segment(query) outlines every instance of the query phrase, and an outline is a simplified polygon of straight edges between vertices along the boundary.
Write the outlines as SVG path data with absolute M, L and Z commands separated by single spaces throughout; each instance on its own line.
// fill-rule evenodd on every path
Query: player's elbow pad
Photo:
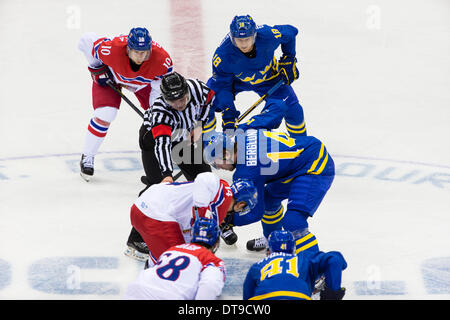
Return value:
M 101 60 L 97 59 L 92 56 L 92 51 L 94 42 L 99 38 L 96 34 L 92 32 L 90 32 L 83 34 L 83 35 L 80 39 L 78 44 L 78 48 L 85 56 L 88 61 L 89 66 L 95 68 L 96 68 L 102 65 L 103 63 Z
M 208 207 L 210 203 L 214 200 L 220 185 L 220 179 L 211 172 L 206 172 L 198 174 L 195 179 L 193 185 L 193 195 L 194 205 L 197 207 Z
M 196 296 L 195 295 L 195 300 L 212 300 L 217 298 L 222 292 L 224 284 L 224 276 L 222 272 L 218 268 L 212 267 L 208 267 L 201 272 L 200 278 L 199 285 Z
M 328 259 L 328 265 L 336 270 L 344 270 L 347 268 L 347 264 L 343 256 L 340 252 L 334 251 L 332 251 L 327 253 L 331 255 Z

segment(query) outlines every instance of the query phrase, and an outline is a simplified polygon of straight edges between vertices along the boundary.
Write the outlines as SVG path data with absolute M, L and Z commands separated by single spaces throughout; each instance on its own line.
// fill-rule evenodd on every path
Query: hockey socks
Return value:
M 261 221 L 263 230 L 263 234 L 267 239 L 270 234 L 270 233 L 276 230 L 281 230 L 282 228 L 282 222 L 284 215 L 284 210 L 282 206 L 280 208 L 274 211 L 265 211 L 265 212 Z
M 107 133 L 110 123 L 94 117 L 90 121 L 88 128 L 88 132 L 86 133 L 85 144 L 83 150 L 83 155 L 95 156 Z
M 94 114 L 90 121 L 88 126 L 88 130 L 86 134 L 85 142 L 83 150 L 83 154 L 89 156 L 95 156 L 97 153 L 106 135 L 111 123 L 115 118 L 117 114 L 118 109 L 113 107 L 103 107 L 95 109 Z

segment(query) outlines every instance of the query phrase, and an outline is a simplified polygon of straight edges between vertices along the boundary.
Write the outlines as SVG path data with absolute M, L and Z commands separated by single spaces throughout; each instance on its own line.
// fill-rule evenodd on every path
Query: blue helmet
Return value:
M 256 34 L 256 25 L 252 18 L 248 15 L 244 15 L 246 16 L 235 16 L 232 21 L 230 25 L 230 34 L 232 38 L 244 38 L 248 37 L 253 36 Z
M 192 238 L 191 242 L 199 242 L 204 243 L 212 247 L 215 245 L 219 238 L 220 231 L 216 218 L 210 218 L 212 219 L 202 217 L 198 217 L 195 221 L 192 230 Z
M 224 157 L 224 150 L 231 151 L 229 152 L 234 152 L 234 147 L 235 141 L 224 133 L 215 132 L 208 135 L 204 135 L 204 149 L 203 154 L 205 162 L 209 164 L 215 168 L 214 160 L 219 157 Z
M 136 27 L 138 28 L 132 28 L 128 36 L 128 46 L 129 48 L 134 50 L 141 51 L 150 50 L 151 48 L 152 42 L 152 38 L 149 32 L 146 28 Z
M 251 210 L 256 206 L 257 202 L 257 196 L 258 196 L 256 188 L 254 184 L 251 180 L 245 179 L 238 179 L 230 186 L 233 193 L 234 199 L 238 202 L 245 201 L 247 205 L 244 209 L 247 212 Z
M 271 252 L 283 252 L 287 253 L 292 254 L 295 252 L 295 240 L 293 235 L 291 232 L 284 230 L 275 230 L 269 235 L 268 240 L 268 246 Z

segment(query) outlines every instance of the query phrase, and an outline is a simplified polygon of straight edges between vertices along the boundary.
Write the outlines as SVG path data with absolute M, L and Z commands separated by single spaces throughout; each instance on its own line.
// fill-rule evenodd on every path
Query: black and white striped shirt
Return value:
M 163 177 L 171 175 L 173 170 L 172 159 L 172 143 L 176 143 L 190 139 L 190 134 L 197 126 L 201 125 L 205 128 L 207 118 L 212 104 L 214 100 L 214 92 L 205 85 L 202 81 L 195 79 L 186 79 L 190 93 L 191 98 L 187 106 L 183 111 L 179 111 L 172 108 L 163 100 L 161 96 L 157 98 L 151 108 L 146 111 L 144 115 L 144 125 L 147 130 L 151 130 L 155 143 L 155 154 L 160 166 Z

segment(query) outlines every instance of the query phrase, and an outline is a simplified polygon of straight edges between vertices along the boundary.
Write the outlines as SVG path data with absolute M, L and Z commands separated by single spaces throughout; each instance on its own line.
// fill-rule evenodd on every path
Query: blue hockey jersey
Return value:
M 325 252 L 318 251 L 313 253 L 309 252 L 302 252 L 297 255 L 279 252 L 272 253 L 259 262 L 252 265 L 248 272 L 243 285 L 243 300 L 270 300 L 289 299 L 310 300 L 314 289 L 315 282 L 321 275 L 325 275 L 325 282 L 328 288 L 332 290 L 338 290 L 341 288 L 342 270 L 346 269 L 347 264 L 341 253 L 336 251 Z
M 294 139 L 285 133 L 267 130 L 259 130 L 251 129 L 242 134 L 237 131 L 236 139 L 237 143 L 237 162 L 235 171 L 233 175 L 233 182 L 239 178 L 252 180 L 257 189 L 258 195 L 258 201 L 256 207 L 249 212 L 242 214 L 238 212 L 234 215 L 233 224 L 237 226 L 249 224 L 260 220 L 265 210 L 264 205 L 264 188 L 266 184 L 275 182 L 288 183 L 298 176 L 307 175 L 334 174 L 334 165 L 323 143 L 313 136 L 305 136 Z M 332 170 L 332 173 L 327 172 Z
M 282 55 L 296 56 L 296 36 L 298 32 L 297 28 L 290 25 L 277 25 L 273 26 L 263 25 L 257 27 L 255 43 L 257 56 L 250 58 L 243 53 L 233 44 L 229 35 L 227 35 L 215 52 L 212 61 L 212 70 L 213 74 L 207 83 L 208 87 L 216 92 L 216 99 L 210 115 L 210 119 L 214 119 L 214 111 L 219 112 L 228 111 L 223 114 L 223 119 L 225 126 L 228 120 L 234 120 L 233 116 L 236 111 L 234 103 L 234 96 L 236 92 L 245 91 L 254 91 L 261 95 L 265 94 L 277 81 L 276 76 L 273 71 L 274 66 L 276 62 L 275 51 L 281 46 Z

